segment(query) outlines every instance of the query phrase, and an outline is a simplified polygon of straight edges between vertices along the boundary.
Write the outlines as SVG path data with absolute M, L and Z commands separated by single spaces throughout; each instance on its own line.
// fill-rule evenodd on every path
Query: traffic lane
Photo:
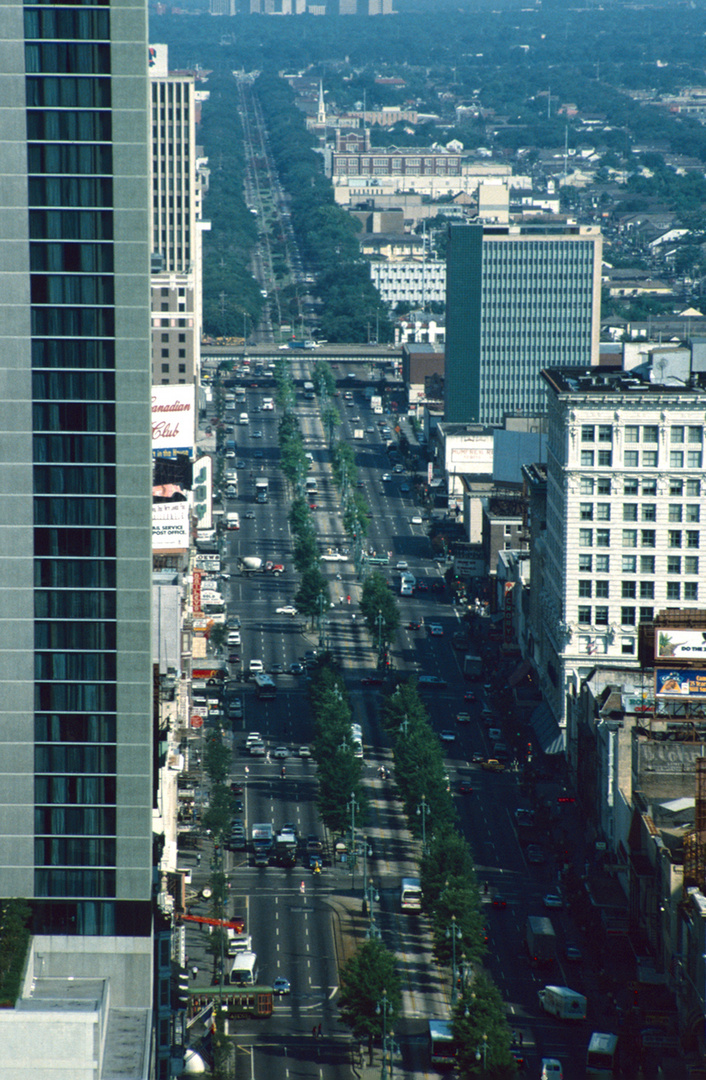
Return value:
M 546 983 L 559 981 L 579 989 L 575 973 L 569 970 L 562 957 L 552 972 L 530 968 L 525 946 L 526 922 L 528 914 L 544 914 L 551 917 L 561 943 L 572 930 L 563 924 L 570 921 L 567 913 L 544 909 L 541 898 L 551 885 L 552 873 L 550 866 L 527 867 L 518 851 L 519 841 L 512 842 L 510 834 L 514 832 L 511 822 L 512 807 L 516 800 L 516 791 L 507 774 L 482 774 L 478 800 L 465 803 L 461 817 L 463 827 L 471 845 L 480 881 L 488 880 L 489 890 L 487 896 L 481 884 L 483 907 L 490 946 L 488 964 L 511 1011 L 511 1024 L 525 1033 L 524 1043 L 531 1060 L 533 1049 L 538 1059 L 542 1054 L 575 1058 L 576 1039 L 565 1040 L 561 1026 L 553 1022 L 549 1024 L 538 1004 L 537 993 Z M 505 896 L 507 907 L 493 907 L 493 898 L 499 894 Z M 489 787 L 492 780 L 494 790 L 491 795 Z

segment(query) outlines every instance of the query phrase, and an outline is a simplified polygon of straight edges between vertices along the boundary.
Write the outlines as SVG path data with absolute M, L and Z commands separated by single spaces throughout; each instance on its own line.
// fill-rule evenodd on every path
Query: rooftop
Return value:
M 659 382 L 651 380 L 647 375 L 654 370 L 643 366 L 627 371 L 621 367 L 602 366 L 588 367 L 581 366 L 544 369 L 541 373 L 542 377 L 557 394 L 594 394 L 604 396 L 611 393 L 619 394 L 652 393 L 658 394 L 672 393 L 681 395 L 688 393 L 699 395 L 706 391 L 706 384 L 702 385 L 698 373 L 688 383 L 673 376 L 667 376 L 669 381 Z

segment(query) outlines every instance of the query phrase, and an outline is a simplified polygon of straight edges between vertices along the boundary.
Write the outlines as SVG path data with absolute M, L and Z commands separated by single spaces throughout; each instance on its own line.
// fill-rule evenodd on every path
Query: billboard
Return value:
M 195 386 L 191 384 L 152 386 L 152 447 L 154 455 L 169 455 L 176 451 L 186 452 L 192 457 L 195 440 Z
M 152 547 L 154 552 L 188 549 L 189 545 L 189 508 L 186 501 L 157 503 L 153 501 L 152 514 Z
M 655 670 L 655 690 L 657 698 L 698 699 L 706 699 L 706 669 L 674 669 L 664 668 Z
M 655 660 L 671 658 L 686 660 L 706 661 L 706 631 L 694 630 L 683 630 L 676 628 L 663 628 L 655 630 Z

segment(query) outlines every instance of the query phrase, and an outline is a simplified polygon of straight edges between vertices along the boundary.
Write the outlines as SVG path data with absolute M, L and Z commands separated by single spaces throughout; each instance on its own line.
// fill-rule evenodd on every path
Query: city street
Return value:
M 235 426 L 239 475 L 240 530 L 225 533 L 226 570 L 232 575 L 223 585 L 229 614 L 241 617 L 240 663 L 231 669 L 234 677 L 255 658 L 276 675 L 276 697 L 259 700 L 251 680 L 238 685 L 245 712 L 233 731 L 232 779 L 243 786 L 244 822 L 248 831 L 255 821 L 294 825 L 301 839 L 316 833 L 325 841 L 322 876 L 313 876 L 301 848 L 296 867 L 254 867 L 250 851 L 227 852 L 225 866 L 231 886 L 229 915 L 244 914 L 258 959 L 259 982 L 269 984 L 280 975 L 289 980 L 292 994 L 277 999 L 272 1019 L 231 1022 L 246 1075 L 267 1076 L 304 1075 L 348 1076 L 358 1050 L 337 1018 L 337 966 L 353 948 L 363 902 L 363 869 L 340 861 L 317 820 L 315 763 L 297 754 L 312 736 L 304 674 L 290 675 L 288 667 L 325 642 L 344 669 L 356 722 L 362 725 L 372 818 L 365 831 L 373 853 L 365 869 L 379 896 L 373 916 L 386 944 L 397 953 L 404 986 L 402 1015 L 394 1021 L 400 1073 L 428 1073 L 425 1036 L 427 1019 L 449 1015 L 451 978 L 434 963 L 424 921 L 399 912 L 399 879 L 415 872 L 418 849 L 405 828 L 393 781 L 379 778 L 379 765 L 392 763 L 378 716 L 377 649 L 356 609 L 361 590 L 352 560 L 321 563 L 329 579 L 332 603 L 320 626 L 309 626 L 301 616 L 276 610 L 292 604 L 298 582 L 292 566 L 287 510 L 291 496 L 277 467 L 277 412 L 260 412 L 262 392 L 249 386 L 246 400 L 251 422 Z M 583 1067 L 592 1018 L 603 1021 L 592 965 L 566 959 L 568 941 L 586 948 L 565 910 L 544 911 L 543 896 L 557 891 L 557 869 L 547 843 L 545 861 L 533 865 L 526 858 L 528 841 L 547 840 L 517 826 L 514 811 L 524 805 L 513 764 L 499 774 L 484 770 L 475 758 L 492 756 L 492 741 L 479 714 L 494 707 L 493 681 L 469 683 L 462 678 L 463 654 L 452 648 L 452 636 L 461 627 L 460 614 L 441 585 L 444 567 L 433 559 L 425 522 L 418 522 L 407 472 L 381 477 L 390 470 L 383 435 L 357 384 L 351 408 L 341 406 L 342 434 L 355 447 L 361 485 L 372 512 L 366 546 L 370 552 L 392 554 L 381 572 L 399 594 L 398 562 L 404 562 L 422 587 L 411 597 L 399 597 L 402 629 L 390 655 L 395 673 L 434 675 L 444 681 L 426 696 L 434 728 L 444 736 L 449 783 L 457 795 L 460 824 L 471 845 L 487 914 L 488 966 L 507 1004 L 509 1021 L 533 1073 L 543 1056 L 557 1056 L 572 1075 Z M 321 551 L 346 549 L 338 494 L 331 480 L 328 451 L 315 403 L 299 401 L 298 416 L 318 487 L 315 516 Z M 589 996 L 589 1023 L 571 1026 L 549 1017 L 540 1008 L 537 993 L 547 982 L 566 985 Z M 529 914 L 550 914 L 558 936 L 558 963 L 549 971 L 530 969 L 524 939 Z M 237 559 L 252 556 L 285 564 L 284 575 L 238 574 Z M 213 962 L 203 951 L 204 933 L 187 929 L 189 963 L 208 971 Z M 488 650 L 489 619 L 476 619 L 472 651 Z M 265 757 L 253 758 L 245 748 L 246 734 L 257 730 L 267 745 Z M 254 485 L 258 476 L 269 479 L 269 501 L 256 503 Z M 293 362 L 292 374 L 299 384 L 311 374 L 304 362 Z M 344 364 L 335 372 L 343 389 L 353 385 Z M 196 886 L 209 870 L 203 863 L 193 869 Z M 280 761 L 271 754 L 283 746 L 291 755 Z M 463 700 L 470 685 L 477 692 L 475 703 Z M 364 440 L 352 439 L 358 426 L 368 429 Z M 469 713 L 470 722 L 456 723 L 458 712 Z M 311 1040 L 321 1023 L 322 1039 Z

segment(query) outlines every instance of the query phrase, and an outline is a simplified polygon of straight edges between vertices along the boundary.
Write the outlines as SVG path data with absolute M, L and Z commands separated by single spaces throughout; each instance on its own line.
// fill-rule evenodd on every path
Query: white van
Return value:
M 264 666 L 262 660 L 258 659 L 251 659 L 249 663 L 249 670 L 250 674 L 262 674 L 264 671 Z
M 249 417 L 247 412 L 241 412 L 239 416 L 239 424 L 244 425 L 249 425 Z

